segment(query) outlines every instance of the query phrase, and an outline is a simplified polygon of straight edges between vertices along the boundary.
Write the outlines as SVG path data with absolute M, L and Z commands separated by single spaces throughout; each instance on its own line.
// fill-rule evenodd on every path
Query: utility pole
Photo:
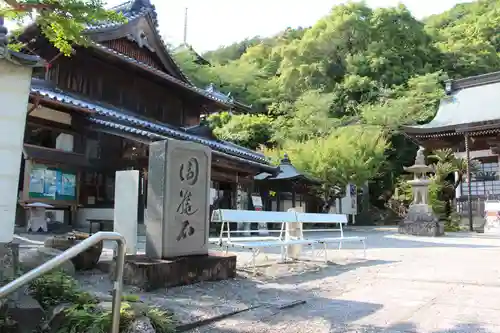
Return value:
M 186 6 L 185 10 L 184 23 L 184 28 L 183 41 L 184 45 L 188 46 L 187 45 L 187 34 L 188 16 L 188 9 Z

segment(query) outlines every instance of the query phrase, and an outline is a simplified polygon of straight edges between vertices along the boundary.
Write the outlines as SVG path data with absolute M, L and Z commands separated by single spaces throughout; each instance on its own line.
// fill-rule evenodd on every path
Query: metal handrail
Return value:
M 4 286 L 0 287 L 0 299 L 5 298 L 26 284 L 47 273 L 91 247 L 104 240 L 112 240 L 116 241 L 118 245 L 115 270 L 115 280 L 113 284 L 112 317 L 112 322 L 111 333 L 119 333 L 120 313 L 123 284 L 123 273 L 125 258 L 125 239 L 121 234 L 114 232 L 99 232 L 84 240 L 38 267 L 32 270 Z

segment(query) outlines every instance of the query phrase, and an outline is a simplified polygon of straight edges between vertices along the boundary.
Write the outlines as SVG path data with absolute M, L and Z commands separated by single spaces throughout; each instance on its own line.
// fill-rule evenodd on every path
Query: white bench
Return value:
M 363 246 L 363 254 L 366 258 L 366 237 L 354 236 L 350 236 L 348 237 L 344 236 L 343 225 L 348 224 L 347 216 L 343 214 L 329 214 L 305 213 L 297 212 L 296 215 L 297 222 L 299 222 L 301 227 L 299 239 L 310 239 L 305 237 L 304 238 L 304 233 L 313 232 L 338 232 L 340 233 L 339 237 L 328 237 L 314 238 L 309 240 L 315 240 L 317 244 L 323 245 L 325 263 L 327 260 L 327 254 L 328 244 L 333 243 L 339 243 L 338 249 L 342 249 L 342 244 L 348 242 L 360 242 Z M 303 229 L 304 224 L 338 224 L 339 228 L 309 229 Z M 313 245 L 313 255 L 314 253 L 314 243 Z
M 271 241 L 282 240 L 285 230 L 285 223 L 290 222 L 295 222 L 296 220 L 294 215 L 287 212 L 268 212 L 243 210 L 217 209 L 213 211 L 211 221 L 213 223 L 221 223 L 221 227 L 219 237 L 215 237 L 209 238 L 209 243 L 222 245 L 228 242 L 240 242 Z M 235 223 L 239 224 L 246 223 L 277 223 L 281 224 L 281 230 L 254 230 L 250 232 L 280 233 L 278 236 L 273 236 L 231 237 L 231 235 L 246 233 L 248 233 L 248 230 L 230 230 L 230 223 Z
M 238 210 L 219 209 L 213 211 L 211 223 L 222 223 L 219 238 L 209 238 L 210 243 L 225 247 L 227 252 L 229 247 L 235 247 L 247 249 L 251 251 L 252 255 L 251 259 L 254 272 L 256 268 L 255 263 L 255 259 L 259 255 L 262 248 L 280 247 L 282 258 L 285 262 L 288 256 L 287 247 L 293 245 L 307 245 L 311 246 L 314 256 L 314 244 L 322 244 L 324 248 L 325 261 L 327 261 L 327 244 L 334 242 L 339 243 L 340 250 L 342 242 L 353 241 L 362 241 L 365 250 L 364 237 L 344 237 L 343 233 L 342 224 L 347 224 L 347 219 L 346 215 L 336 214 L 327 214 L 297 213 L 293 211 L 285 212 L 277 212 Z M 301 228 L 300 236 L 293 238 L 284 239 L 286 224 L 299 222 L 299 226 L 305 223 L 339 223 L 340 229 L 310 229 L 317 231 L 333 231 L 340 230 L 340 237 L 308 239 L 303 237 L 303 233 L 310 230 Z M 246 231 L 231 231 L 229 227 L 229 223 L 281 223 L 281 230 L 269 230 L 269 232 L 276 232 L 280 235 L 265 237 L 260 236 L 250 237 L 231 237 L 231 234 L 241 233 Z

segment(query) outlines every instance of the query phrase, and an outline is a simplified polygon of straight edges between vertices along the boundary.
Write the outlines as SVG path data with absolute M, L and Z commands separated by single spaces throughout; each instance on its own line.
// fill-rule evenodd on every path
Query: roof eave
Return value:
M 159 140 L 167 138 L 171 138 L 185 140 L 190 140 L 204 144 L 227 157 L 263 167 L 269 170 L 273 169 L 265 157 L 258 153 L 239 146 L 204 138 L 200 136 L 187 133 L 183 130 L 178 128 L 173 128 L 167 124 L 153 123 L 149 121 L 138 118 L 132 115 L 122 114 L 112 106 L 100 105 L 81 99 L 77 96 L 67 95 L 63 92 L 39 80 L 32 80 L 31 94 L 32 98 L 43 97 L 48 99 L 48 101 L 54 101 L 64 106 L 78 111 L 86 109 L 94 113 L 89 115 L 88 120 L 94 123 L 149 138 Z M 109 117 L 112 121 L 107 120 Z M 270 169 L 264 166 L 271 167 Z
M 7 46 L 0 46 L 0 59 L 4 59 L 14 64 L 21 66 L 25 66 L 34 68 L 37 67 L 43 67 L 45 64 L 44 60 L 38 56 L 30 55 L 10 50 Z
M 201 91 L 202 89 L 188 83 L 182 81 L 171 76 L 170 75 L 150 66 L 130 57 L 96 42 L 92 42 L 91 45 L 96 50 L 100 51 L 112 56 L 117 57 L 130 64 L 142 70 L 144 70 L 152 74 L 163 78 L 185 89 L 187 89 L 208 100 L 218 105 L 223 108 L 231 108 L 231 105 L 213 97 L 207 93 L 202 93 Z
M 444 132 L 455 131 L 456 127 L 456 126 L 452 125 L 451 126 L 431 127 L 409 126 L 403 126 L 402 128 L 405 133 L 410 135 L 427 134 L 431 134 Z

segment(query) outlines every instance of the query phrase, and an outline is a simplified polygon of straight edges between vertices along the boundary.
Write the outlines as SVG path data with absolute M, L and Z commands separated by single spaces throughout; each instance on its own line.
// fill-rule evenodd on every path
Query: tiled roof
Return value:
M 147 137 L 152 140 L 163 140 L 168 138 L 172 138 L 172 136 L 166 136 L 157 134 L 152 132 L 139 129 L 114 122 L 102 120 L 97 118 L 92 117 L 88 119 L 94 123 L 100 125 L 133 134 Z M 215 154 L 234 160 L 236 160 L 247 164 L 251 164 L 269 171 L 275 171 L 278 169 L 272 166 L 267 162 L 260 162 L 240 157 L 230 154 L 228 154 L 216 148 L 214 151 Z M 198 141 L 194 141 L 196 142 L 205 143 Z
M 4 59 L 13 63 L 20 65 L 32 67 L 40 67 L 44 65 L 43 61 L 40 57 L 21 53 L 10 50 L 7 46 L 9 38 L 8 35 L 8 29 L 4 25 L 4 17 L 0 14 L 0 59 Z
M 282 181 L 289 182 L 294 181 L 299 182 L 304 184 L 315 185 L 321 185 L 322 181 L 308 175 L 297 170 L 292 164 L 286 153 L 279 165 L 279 171 L 276 175 L 271 175 L 265 172 L 255 176 L 254 179 L 258 180 L 277 181 Z
M 500 128 L 500 114 L 499 110 L 500 100 L 500 80 L 497 82 L 482 84 L 472 84 L 467 87 L 454 91 L 449 95 L 442 99 L 438 110 L 435 116 L 428 124 L 409 126 L 404 127 L 404 131 L 409 134 L 424 134 L 448 131 L 464 132 L 486 126 Z
M 130 0 L 110 9 L 122 13 L 127 20 L 127 22 L 131 22 L 149 14 L 153 20 L 155 32 L 162 44 L 162 47 L 169 53 L 167 45 L 163 39 L 158 29 L 158 25 L 157 14 L 154 6 L 147 0 Z M 162 76 L 168 75 L 170 81 L 188 88 L 208 98 L 223 104 L 228 107 L 233 106 L 237 104 L 242 107 L 251 108 L 251 106 L 236 102 L 229 96 L 210 88 L 205 89 L 201 89 L 195 86 L 193 82 L 189 78 L 182 70 L 174 58 L 170 55 L 171 59 L 181 74 L 183 80 L 179 80 L 161 71 L 155 69 L 152 73 Z M 105 22 L 87 27 L 86 33 L 96 33 L 103 32 L 120 27 L 124 23 L 116 22 Z M 151 69 L 148 65 L 106 47 L 101 44 L 94 43 L 93 46 L 109 53 L 111 52 L 116 56 L 141 67 Z
M 86 33 L 102 32 L 113 29 L 119 27 L 124 24 L 121 22 L 103 22 L 93 25 L 88 26 L 85 30 Z M 135 20 L 144 16 L 152 10 L 149 8 L 142 8 L 141 10 L 137 11 L 117 10 L 124 16 L 127 21 L 127 23 Z
M 155 27 L 153 27 L 158 38 L 161 42 L 166 53 L 169 54 L 167 44 L 161 36 L 159 28 L 155 6 L 151 4 L 149 0 L 130 0 L 109 9 L 119 12 L 127 19 L 127 23 L 148 15 L 152 18 Z M 116 22 L 101 22 L 103 23 L 88 26 L 86 30 L 87 33 L 96 33 L 103 32 L 120 27 L 124 23 Z M 180 74 L 183 81 L 193 86 L 194 86 L 193 82 L 187 77 L 173 57 L 169 55 L 171 60 L 175 65 Z
M 177 139 L 201 143 L 221 153 L 225 154 L 234 159 L 241 159 L 247 162 L 253 162 L 263 166 L 270 166 L 268 159 L 262 154 L 250 150 L 225 141 L 215 140 L 211 140 L 195 135 L 188 133 L 182 129 L 155 121 L 147 119 L 128 111 L 100 103 L 94 103 L 89 101 L 82 97 L 51 87 L 39 80 L 33 80 L 31 90 L 31 92 L 49 99 L 82 108 L 88 109 L 95 112 L 93 116 L 87 119 L 97 124 L 126 131 L 135 134 L 147 137 L 151 139 L 162 139 L 167 137 Z
M 214 84 L 212 83 L 205 88 L 205 91 L 215 98 L 219 99 L 232 106 L 237 106 L 250 109 L 252 108 L 252 105 L 247 105 L 237 101 L 232 97 L 230 93 L 226 94 L 216 89 Z

